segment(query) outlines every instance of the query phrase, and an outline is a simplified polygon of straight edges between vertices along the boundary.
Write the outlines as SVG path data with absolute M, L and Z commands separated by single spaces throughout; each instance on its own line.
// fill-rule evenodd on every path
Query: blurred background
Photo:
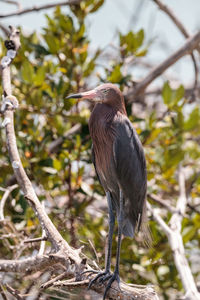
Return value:
M 81 1 L 79 5 L 61 6 L 8 17 L 5 14 L 31 7 L 44 5 L 48 3 L 56 4 L 55 0 L 41 1 L 25 0 L 13 5 L 0 0 L 0 57 L 5 56 L 4 42 L 8 25 L 19 26 L 21 30 L 21 40 L 22 46 L 12 66 L 13 93 L 19 101 L 20 108 L 15 115 L 15 124 L 18 146 L 24 167 L 33 185 L 49 216 L 64 238 L 74 247 L 84 246 L 84 252 L 90 263 L 104 267 L 104 243 L 108 233 L 107 206 L 104 192 L 97 179 L 91 161 L 91 141 L 88 129 L 88 121 L 92 107 L 88 102 L 77 104 L 75 100 L 64 101 L 65 97 L 71 93 L 86 90 L 107 81 L 117 84 L 124 94 L 128 116 L 136 129 L 145 149 L 148 173 L 148 200 L 164 221 L 168 224 L 173 214 L 162 202 L 175 208 L 180 190 L 178 175 L 180 164 L 184 173 L 187 199 L 186 211 L 182 219 L 182 227 L 181 232 L 186 254 L 196 285 L 200 288 L 200 171 L 199 53 L 195 51 L 196 72 L 190 55 L 184 56 L 159 76 L 140 94 L 132 96 L 128 93 L 157 66 L 182 46 L 186 41 L 180 30 L 154 0 L 91 0 Z M 123 281 L 136 284 L 153 284 L 161 299 L 182 299 L 185 292 L 180 275 L 176 267 L 171 246 L 163 230 L 149 211 L 149 221 L 154 243 L 151 248 L 144 248 L 140 234 L 133 240 L 126 237 L 122 243 L 120 273 Z M 25 239 L 41 236 L 41 226 L 17 185 L 10 194 L 6 202 L 0 221 L 0 259 L 15 259 L 37 255 L 40 250 L 40 244 L 24 244 Z M 1 288 L 8 299 L 14 299 L 5 288 L 6 283 L 18 290 L 29 299 L 98 299 L 98 295 L 91 292 L 80 290 L 66 291 L 53 288 L 40 292 L 39 287 L 42 283 L 50 279 L 53 274 L 50 270 L 25 275 L 8 273 L 1 273 Z M 163 1 L 177 17 L 192 37 L 200 28 L 200 4 L 198 0 L 189 1 L 185 0 L 179 1 Z M 2 198 L 7 187 L 17 184 L 7 154 L 5 133 L 2 128 L 0 139 L 0 194 Z M 112 262 L 115 263 L 116 241 L 114 239 Z M 46 242 L 45 251 L 50 251 L 50 243 Z M 60 265 L 56 275 L 64 271 Z

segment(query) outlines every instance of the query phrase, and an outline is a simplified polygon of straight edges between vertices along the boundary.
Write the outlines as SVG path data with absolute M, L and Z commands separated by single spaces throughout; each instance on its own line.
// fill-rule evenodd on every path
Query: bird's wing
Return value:
M 100 177 L 97 170 L 96 166 L 95 157 L 94 148 L 92 144 L 92 157 L 91 155 L 92 162 L 94 166 L 97 177 L 100 183 L 101 184 L 102 184 L 100 178 Z
M 117 177 L 119 186 L 122 190 L 124 195 L 125 201 L 125 214 L 129 219 L 133 225 L 135 229 L 140 227 L 141 221 L 142 216 L 144 208 L 146 193 L 146 163 L 143 148 L 137 134 L 128 118 L 126 116 L 122 116 L 124 117 L 116 120 L 114 125 L 116 134 L 115 139 L 113 145 L 113 150 L 116 172 Z

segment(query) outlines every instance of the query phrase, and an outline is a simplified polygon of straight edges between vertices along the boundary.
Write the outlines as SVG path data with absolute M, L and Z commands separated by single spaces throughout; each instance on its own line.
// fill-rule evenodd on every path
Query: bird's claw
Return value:
M 116 281 L 117 281 L 119 285 L 120 281 L 119 273 L 118 272 L 114 272 L 110 277 L 109 281 L 108 282 L 104 292 L 103 299 L 104 300 L 106 299 L 107 292 L 108 292 L 113 282 Z
M 91 280 L 88 286 L 88 289 L 90 289 L 93 284 L 97 281 L 100 283 L 102 283 L 108 280 L 108 282 L 106 286 L 103 298 L 103 300 L 107 299 L 106 298 L 106 296 L 111 286 L 114 281 L 117 281 L 119 285 L 120 279 L 118 272 L 113 272 L 115 273 L 111 274 L 110 271 L 103 271 L 105 272 L 100 272 L 95 278 Z
M 93 284 L 99 279 L 100 279 L 99 282 L 101 283 L 105 281 L 110 278 L 111 275 L 109 271 L 105 271 L 103 272 L 98 273 L 100 272 L 98 272 L 97 276 L 95 278 L 91 280 L 88 286 L 88 289 L 90 289 Z
M 82 275 L 88 273 L 95 274 L 99 273 L 99 271 L 97 270 L 87 270 L 85 271 L 84 271 L 80 274 Z M 87 275 L 89 276 L 91 274 Z

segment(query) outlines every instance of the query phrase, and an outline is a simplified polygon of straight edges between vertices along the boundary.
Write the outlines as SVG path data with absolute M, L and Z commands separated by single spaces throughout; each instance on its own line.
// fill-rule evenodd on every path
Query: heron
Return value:
M 122 235 L 132 237 L 141 229 L 144 233 L 144 237 L 149 241 L 146 208 L 146 197 L 147 181 L 146 162 L 143 147 L 139 138 L 134 128 L 127 115 L 123 94 L 117 86 L 110 83 L 106 83 L 88 91 L 69 95 L 67 99 L 71 98 L 86 99 L 96 103 L 89 119 L 89 129 L 92 141 L 92 159 L 97 176 L 105 192 L 107 200 L 109 220 L 108 243 L 106 259 L 105 270 L 100 272 L 89 282 L 89 288 L 98 280 L 106 283 L 103 299 L 105 299 L 108 291 L 114 281 L 120 282 L 119 272 L 120 254 Z M 118 223 L 118 237 L 116 253 L 116 262 L 114 272 L 111 274 L 111 266 L 112 244 L 116 216 Z

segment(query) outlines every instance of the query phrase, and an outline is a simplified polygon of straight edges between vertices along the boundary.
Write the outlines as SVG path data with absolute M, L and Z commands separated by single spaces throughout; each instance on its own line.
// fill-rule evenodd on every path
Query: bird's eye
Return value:
M 108 90 L 104 89 L 102 92 L 105 94 L 107 94 Z

